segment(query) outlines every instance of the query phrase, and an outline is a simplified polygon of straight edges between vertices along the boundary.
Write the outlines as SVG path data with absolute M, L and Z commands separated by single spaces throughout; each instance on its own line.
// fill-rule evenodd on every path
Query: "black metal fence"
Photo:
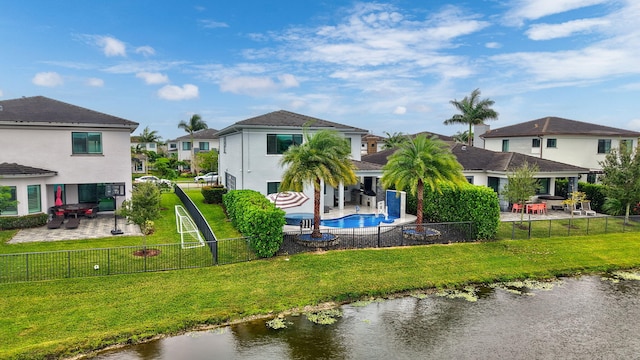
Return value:
M 640 231 L 640 216 L 629 216 L 629 221 L 625 223 L 625 218 L 621 216 L 582 216 L 571 218 L 539 220 L 510 221 L 501 223 L 498 233 L 498 239 L 525 239 L 551 237 L 607 234 L 614 233 L 636 232 Z
M 214 233 L 206 220 L 198 208 L 184 191 L 176 184 L 174 187 L 174 192 L 182 202 L 186 210 L 193 220 L 199 230 L 202 234 L 214 258 L 215 264 L 217 264 L 218 260 L 217 240 Z
M 196 243 L 153 245 L 81 250 L 10 254 L 0 254 L 0 283 L 20 282 L 109 275 L 197 268 L 250 261 L 258 258 L 250 247 L 250 238 L 236 238 L 210 241 L 206 241 L 204 245 Z M 404 246 L 473 241 L 473 226 L 471 222 L 459 223 L 424 224 L 421 230 L 415 225 L 383 226 L 371 228 L 323 230 L 324 235 L 331 237 L 330 246 L 322 246 L 326 250 Z M 310 237 L 310 231 L 285 233 L 283 243 L 278 253 L 280 255 L 314 251 L 321 246 Z M 309 240 L 303 241 L 306 236 Z

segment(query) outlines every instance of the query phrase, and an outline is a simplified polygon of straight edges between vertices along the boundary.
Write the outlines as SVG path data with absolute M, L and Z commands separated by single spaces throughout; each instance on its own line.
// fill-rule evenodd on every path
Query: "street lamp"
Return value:
M 121 183 L 117 184 L 106 184 L 105 191 L 106 196 L 111 196 L 114 200 L 114 229 L 110 231 L 112 235 L 119 235 L 124 234 L 122 230 L 118 229 L 117 220 L 117 215 L 116 211 L 117 207 L 117 196 L 125 196 L 125 184 Z

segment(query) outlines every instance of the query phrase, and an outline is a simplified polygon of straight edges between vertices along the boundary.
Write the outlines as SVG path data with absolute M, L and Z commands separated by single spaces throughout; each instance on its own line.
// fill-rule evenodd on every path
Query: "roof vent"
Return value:
M 461 148 L 462 151 L 466 151 L 467 150 L 467 146 L 465 145 L 464 144 Z

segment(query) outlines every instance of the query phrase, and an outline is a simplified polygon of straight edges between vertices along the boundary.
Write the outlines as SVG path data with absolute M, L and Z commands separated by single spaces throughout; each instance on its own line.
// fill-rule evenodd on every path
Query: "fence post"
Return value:
M 586 232 L 588 236 L 589 233 L 589 227 L 590 219 L 591 218 L 587 217 L 587 223 Z
M 380 238 L 381 230 L 380 226 L 378 226 L 377 233 L 377 246 L 378 248 L 382 247 L 380 245 Z
M 608 230 L 608 217 L 609 216 L 605 217 L 605 234 L 607 234 Z
M 28 252 L 25 256 L 26 266 L 26 280 L 29 281 L 29 256 Z
M 67 251 L 67 258 L 68 274 L 68 278 L 71 278 L 71 260 L 70 251 Z
M 549 238 L 551 237 L 552 231 L 552 222 L 553 221 L 549 220 L 549 231 L 548 229 Z
M 512 221 L 512 238 L 510 239 L 514 240 L 515 238 L 515 221 Z

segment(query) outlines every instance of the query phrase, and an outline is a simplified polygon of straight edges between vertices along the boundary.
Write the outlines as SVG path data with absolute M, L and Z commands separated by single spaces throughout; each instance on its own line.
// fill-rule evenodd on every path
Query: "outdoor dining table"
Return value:
M 61 206 L 59 206 L 60 210 L 61 208 L 65 214 L 66 215 L 73 215 L 74 217 L 78 217 L 78 214 L 85 214 L 87 210 L 91 209 L 96 205 L 94 204 L 87 203 L 84 203 L 80 204 L 65 204 Z

